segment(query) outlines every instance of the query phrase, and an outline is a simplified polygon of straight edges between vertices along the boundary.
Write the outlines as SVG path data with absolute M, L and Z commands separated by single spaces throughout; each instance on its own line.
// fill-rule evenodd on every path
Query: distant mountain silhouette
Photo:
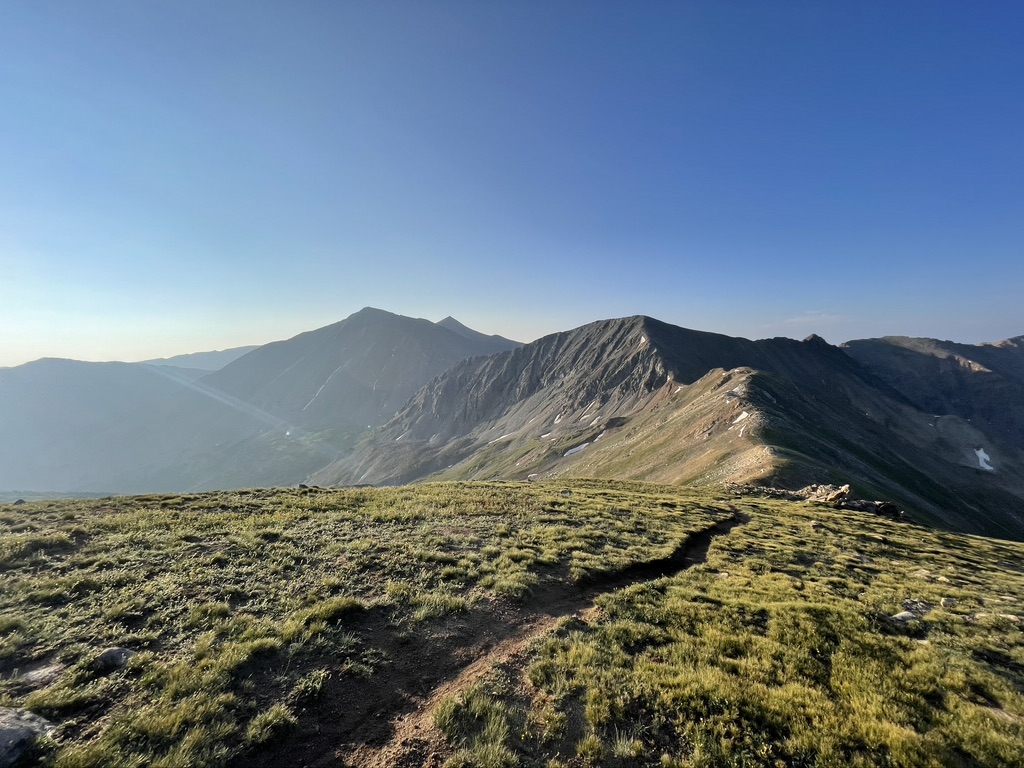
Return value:
M 170 366 L 186 369 L 193 369 L 208 372 L 218 370 L 251 351 L 259 347 L 255 345 L 219 350 L 185 354 L 170 357 L 147 360 L 143 362 L 155 365 Z
M 293 425 L 308 427 L 329 425 L 362 426 L 381 424 L 391 417 L 420 386 L 464 358 L 490 354 L 514 347 L 515 343 L 499 337 L 488 337 L 454 323 L 462 332 L 423 319 L 414 319 L 366 307 L 343 321 L 278 342 L 265 345 L 203 379 L 204 383 L 265 410 Z
M 368 425 L 382 424 L 421 386 L 460 359 L 510 348 L 507 340 L 452 331 L 437 324 L 367 308 L 336 324 L 254 349 L 213 373 L 167 365 L 42 360 L 0 372 L 0 489 L 131 492 L 170 491 L 294 483 L 345 451 Z
M 521 346 L 521 342 L 516 342 L 497 335 L 486 335 L 467 327 L 451 316 L 448 316 L 437 322 L 437 325 L 452 331 L 467 339 L 478 342 L 490 348 L 494 348 L 494 352 L 499 352 Z

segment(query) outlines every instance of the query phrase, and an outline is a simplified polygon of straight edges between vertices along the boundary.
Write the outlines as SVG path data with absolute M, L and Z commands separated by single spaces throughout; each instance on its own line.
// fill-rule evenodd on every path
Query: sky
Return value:
M 818 334 L 832 342 L 897 333 L 979 343 L 1024 334 L 1024 4 L 1017 2 L 864 2 L 697 0 L 631 2 L 267 0 L 7 0 L 0 37 L 0 367 L 43 357 L 134 360 L 272 341 L 335 322 L 367 305 L 434 321 L 451 314 L 470 327 L 524 341 L 600 319 L 645 313 L 676 325 L 754 338 Z

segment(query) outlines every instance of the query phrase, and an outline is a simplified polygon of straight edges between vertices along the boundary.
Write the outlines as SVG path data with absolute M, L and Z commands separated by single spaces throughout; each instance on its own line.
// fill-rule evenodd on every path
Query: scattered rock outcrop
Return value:
M 824 484 L 814 484 L 795 491 L 765 486 L 733 486 L 734 492 L 745 495 L 758 495 L 794 501 L 805 501 L 832 505 L 836 508 L 869 513 L 895 519 L 901 518 L 905 513 L 899 506 L 890 501 L 856 499 L 851 497 L 852 492 L 850 484 L 839 486 Z
M 808 486 L 795 492 L 796 498 L 810 501 L 833 504 L 840 504 L 848 501 L 851 493 L 851 488 L 848 483 L 842 486 L 824 485 L 814 485 Z
M 796 498 L 808 501 L 829 504 L 837 508 L 870 513 L 898 520 L 905 513 L 899 506 L 889 501 L 856 499 L 851 497 L 851 488 L 848 483 L 842 486 L 826 485 L 811 485 L 793 493 Z

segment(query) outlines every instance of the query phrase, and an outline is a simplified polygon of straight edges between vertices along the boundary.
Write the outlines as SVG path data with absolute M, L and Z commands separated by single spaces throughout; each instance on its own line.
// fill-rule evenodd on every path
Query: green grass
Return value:
M 566 496 L 567 485 L 478 484 L 328 491 L 280 490 L 42 502 L 0 509 L 0 706 L 26 707 L 53 720 L 58 725 L 48 759 L 55 766 L 220 765 L 253 745 L 284 739 L 331 680 L 366 680 L 369 686 L 388 658 L 375 644 L 392 635 L 439 632 L 450 618 L 487 610 L 495 601 L 524 599 L 545 583 L 580 579 L 667 554 L 685 535 L 729 514 L 727 506 L 710 502 L 681 515 L 661 504 L 674 493 L 657 487 L 576 483 Z M 106 675 L 93 671 L 92 660 L 111 645 L 137 652 L 126 668 Z M 64 666 L 59 679 L 41 689 L 19 680 L 22 672 L 53 662 Z
M 732 766 L 1024 766 L 1024 548 L 1020 544 L 940 533 L 871 517 L 782 502 L 744 502 L 739 505 L 751 520 L 714 544 L 707 564 L 669 579 L 652 581 L 599 598 L 600 613 L 593 621 L 569 620 L 535 649 L 520 686 L 509 693 L 506 681 L 476 690 L 476 697 L 491 696 L 509 725 L 502 747 L 515 755 L 517 764 Z M 921 617 L 906 623 L 889 618 L 910 606 Z M 459 743 L 472 743 L 474 732 L 462 730 Z
M 595 613 L 564 618 L 532 647 L 524 664 L 505 667 L 439 706 L 436 723 L 448 742 L 447 765 L 454 766 L 1021 766 L 1024 740 L 1024 545 L 947 533 L 808 505 L 639 484 L 575 481 L 567 484 L 443 483 L 391 489 L 281 490 L 34 503 L 0 509 L 0 706 L 27 707 L 57 724 L 45 761 L 59 767 L 224 765 L 234 756 L 287 744 L 333 688 L 370 690 L 393 662 L 386 648 L 429 648 L 470 617 L 485 621 L 502 604 L 540 599 L 551 584 L 592 583 L 635 564 L 667 557 L 690 535 L 740 511 L 749 521 L 714 541 L 706 565 L 602 595 Z M 91 664 L 100 651 L 113 645 L 137 652 L 122 670 L 100 674 Z M 43 686 L 23 682 L 21 673 L 55 662 L 63 667 L 57 679 Z M 909 608 L 918 618 L 904 623 L 889 618 Z

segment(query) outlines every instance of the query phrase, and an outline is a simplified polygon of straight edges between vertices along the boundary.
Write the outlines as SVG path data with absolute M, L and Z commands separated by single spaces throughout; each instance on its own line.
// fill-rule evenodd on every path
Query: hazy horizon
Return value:
M 729 4 L 697 1 L 676 4 L 404 2 L 147 2 L 41 0 L 11 6 L 0 34 L 0 96 L 8 106 L 0 148 L 0 367 L 46 357 L 138 360 L 265 343 L 336 322 L 367 305 L 414 317 L 455 317 L 473 329 L 525 341 L 604 318 L 646 314 L 675 325 L 750 338 L 818 334 L 832 342 L 885 335 L 929 336 L 973 344 L 1024 334 L 1020 289 L 1024 282 L 1024 148 L 1018 138 L 1024 106 L 1014 95 L 1024 74 L 1024 6 L 1008 3 Z
M 325 327 L 321 325 L 314 328 L 303 328 L 293 333 L 283 336 L 250 342 L 193 348 L 161 354 L 128 355 L 120 357 L 93 358 L 71 357 L 64 355 L 41 355 L 40 357 L 7 364 L 0 362 L 0 368 L 14 367 L 41 359 L 68 359 L 86 362 L 147 362 L 178 357 L 186 355 L 213 352 L 222 352 L 245 347 L 257 347 L 278 341 L 286 340 L 302 333 Z M 531 338 L 519 337 L 498 331 L 483 330 L 465 321 L 456 314 L 448 313 L 445 317 L 450 316 L 473 330 L 490 335 L 498 335 L 518 342 L 529 343 L 551 333 L 571 330 L 589 323 L 614 318 L 608 317 L 595 317 L 590 320 L 545 332 Z M 770 335 L 801 339 L 813 333 L 823 337 L 830 343 L 839 344 L 853 340 L 853 337 L 838 339 L 829 337 L 814 330 L 803 333 L 788 333 L 784 332 Z M 942 339 L 966 344 L 995 343 L 1020 334 L 1014 334 L 998 339 L 965 340 L 961 339 Z M 445 318 L 421 318 L 382 307 L 374 307 L 394 314 L 423 319 L 436 323 Z M 753 339 L 762 339 L 770 336 L 738 334 L 726 334 Z M 715 333 L 723 333 L 713 328 L 693 327 L 690 329 Z M 339 318 L 324 325 L 330 325 L 346 318 Z M 656 316 L 655 320 L 665 320 Z M 650 315 L 641 312 L 634 314 Z

